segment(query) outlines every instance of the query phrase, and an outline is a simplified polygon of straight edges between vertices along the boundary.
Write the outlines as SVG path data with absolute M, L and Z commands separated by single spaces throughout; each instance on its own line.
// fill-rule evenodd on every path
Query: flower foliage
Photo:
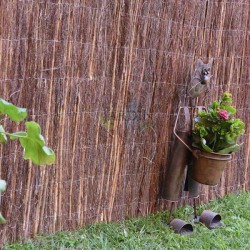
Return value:
M 49 165 L 54 163 L 55 159 L 55 154 L 52 149 L 48 148 L 45 144 L 44 138 L 41 134 L 41 129 L 39 124 L 33 121 L 31 122 L 26 122 L 25 125 L 27 131 L 19 131 L 14 133 L 10 133 L 6 132 L 0 123 L 0 144 L 7 143 L 7 135 L 12 140 L 19 139 L 20 143 L 24 150 L 24 159 L 28 160 L 29 158 L 34 164 L 41 165 Z M 20 108 L 0 98 L 0 115 L 2 116 L 6 115 L 11 120 L 17 122 L 23 121 L 27 117 L 27 112 L 25 108 Z
M 27 131 L 19 131 L 14 133 L 10 133 L 6 132 L 2 124 L 0 124 L 0 144 L 7 143 L 8 137 L 12 140 L 19 140 L 20 143 L 24 150 L 23 158 L 27 160 L 31 160 L 34 164 L 41 165 L 52 165 L 55 161 L 55 154 L 53 150 L 45 145 L 45 140 L 41 133 L 41 129 L 39 124 L 33 121 L 27 122 L 26 121 L 25 126 Z M 27 109 L 18 107 L 0 98 L 0 118 L 4 118 L 6 116 L 12 121 L 17 122 L 21 122 L 26 118 L 27 114 Z M 6 190 L 6 182 L 0 179 L 0 199 L 1 197 L 1 193 Z M 7 222 L 0 211 L 0 224 L 4 224 Z
M 219 101 L 215 101 L 209 106 L 207 111 L 200 111 L 197 116 L 194 120 L 193 141 L 193 146 L 201 149 L 208 152 L 215 152 L 223 154 L 231 153 L 239 150 L 241 145 L 237 144 L 237 140 L 240 135 L 244 134 L 245 130 L 244 131 L 245 125 L 243 121 L 234 117 L 236 110 L 232 105 L 232 95 L 226 91 L 222 96 Z

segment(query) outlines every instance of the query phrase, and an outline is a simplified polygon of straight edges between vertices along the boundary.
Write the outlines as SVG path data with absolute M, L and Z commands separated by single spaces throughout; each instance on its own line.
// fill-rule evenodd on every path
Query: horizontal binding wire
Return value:
M 172 23 L 186 27 L 192 28 L 195 29 L 200 29 L 212 31 L 219 32 L 240 32 L 249 33 L 250 35 L 250 31 L 246 30 L 238 29 L 214 29 L 212 28 L 195 25 L 187 24 L 175 21 L 176 20 L 169 19 L 165 19 L 158 17 L 151 16 L 139 15 L 128 13 L 119 13 L 122 14 L 124 16 L 129 16 L 143 18 L 148 19 L 152 19 L 158 21 L 168 22 Z
M 96 45 L 95 43 L 95 47 L 99 47 L 103 48 L 116 50 L 120 49 L 127 50 L 143 51 L 151 53 L 153 52 L 157 52 L 164 53 L 164 56 L 176 55 L 185 57 L 194 58 L 196 57 L 196 54 L 191 54 L 193 53 L 188 54 L 171 51 L 157 49 L 155 48 L 137 48 L 126 46 L 119 46 L 113 47 L 106 44 L 97 43 Z M 61 40 L 47 40 L 35 38 L 26 38 L 14 39 L 2 38 L 0 40 L 12 42 L 17 42 L 23 40 L 32 40 L 46 42 L 46 41 L 56 43 L 65 43 L 65 42 L 69 43 L 73 43 L 77 44 L 86 45 L 93 47 L 93 41 L 92 43 L 88 42 L 73 41 Z M 231 57 L 238 59 L 246 59 L 250 58 L 250 55 L 243 56 L 239 56 L 235 55 L 235 56 L 214 57 L 212 58 L 215 60 L 223 60 L 227 58 L 233 58 Z M 66 47 L 69 44 L 65 44 Z
M 0 79 L 0 82 L 13 81 L 11 82 L 17 81 L 38 80 L 42 81 L 45 83 L 37 84 L 36 89 L 36 90 L 40 88 L 44 88 L 48 85 L 46 85 L 46 81 L 70 80 L 74 81 L 74 85 L 77 90 L 78 91 L 79 91 L 79 87 L 81 87 L 80 82 L 76 87 L 75 85 L 77 81 L 95 81 L 99 80 L 100 81 L 102 80 L 113 79 L 113 76 L 105 76 L 101 75 L 103 76 L 96 76 L 90 79 L 89 77 L 76 77 L 72 76 L 56 77 L 51 78 L 39 77 L 34 77 L 14 78 L 10 78 Z M 189 87 L 189 83 L 181 84 L 175 82 L 159 81 L 154 81 L 152 80 L 150 81 L 132 80 L 133 79 L 129 80 L 129 83 L 150 84 L 154 83 L 155 84 L 162 84 L 178 86 Z M 213 86 L 213 88 L 220 87 L 228 87 L 232 86 L 241 87 L 248 85 L 250 86 L 250 82 L 236 83 L 235 82 L 231 83 L 229 82 L 230 83 L 223 84 L 219 84 L 215 86 Z M 123 79 L 115 79 L 116 82 L 124 82 L 127 80 Z M 52 68 L 50 69 L 45 69 L 48 70 L 53 70 L 56 68 Z M 131 77 L 138 77 L 135 75 L 131 75 Z M 17 90 L 19 91 L 15 91 L 15 93 L 19 93 L 21 91 Z
M 54 179 L 53 183 L 54 185 L 63 184 L 72 184 L 77 185 L 80 183 L 79 182 L 91 180 L 100 180 L 106 176 L 108 176 L 105 178 L 113 178 L 111 177 L 115 175 L 109 174 L 104 174 L 104 176 L 101 172 L 100 174 L 92 175 L 87 175 L 83 174 L 83 176 L 76 180 L 68 179 L 70 180 L 60 181 L 55 181 Z M 150 175 L 160 176 L 165 173 L 163 172 L 165 171 L 160 171 L 156 172 L 151 172 L 137 173 L 133 173 L 119 174 L 118 177 L 124 177 L 124 178 L 132 176 L 139 176 L 137 177 L 144 176 L 152 176 Z M 22 193 L 22 192 L 30 190 L 30 188 L 21 188 L 13 190 L 9 190 L 7 191 L 11 193 L 13 192 Z M 37 193 L 38 189 L 42 188 L 47 185 L 43 184 L 39 184 L 37 185 L 32 185 L 31 187 L 36 190 Z M 240 159 L 235 159 L 235 161 L 243 160 L 247 158 L 242 158 Z M 250 181 L 247 181 L 240 185 L 242 185 L 250 183 Z M 218 187 L 210 187 L 214 190 L 218 190 Z M 225 187 L 227 188 L 236 187 L 234 186 L 228 186 L 230 187 Z M 219 188 L 220 191 L 223 188 Z M 3 196 L 7 197 L 6 195 Z M 76 172 L 75 175 L 77 174 Z M 52 189 L 54 188 L 49 188 Z
M 61 6 L 59 5 L 66 6 L 76 8 L 85 8 L 93 10 L 97 10 L 97 11 L 101 10 L 105 10 L 109 7 L 108 6 L 107 4 L 106 7 L 102 8 L 99 8 L 91 6 L 87 6 L 82 4 L 76 3 L 64 3 L 62 2 L 56 3 L 46 0 L 42 1 L 42 0 L 37 1 L 31 0 L 19 0 L 19 2 L 37 4 L 45 4 L 50 5 Z M 241 5 L 245 5 L 249 6 L 250 4 L 246 2 L 227 1 L 217 1 L 209 0 L 208 3 L 215 4 L 215 3 L 222 4 Z M 193 2 L 197 2 L 203 4 L 205 7 L 206 2 L 203 1 L 205 0 L 192 0 Z M 167 1 L 172 1 L 175 5 L 176 3 L 176 1 L 174 0 L 169 0 Z

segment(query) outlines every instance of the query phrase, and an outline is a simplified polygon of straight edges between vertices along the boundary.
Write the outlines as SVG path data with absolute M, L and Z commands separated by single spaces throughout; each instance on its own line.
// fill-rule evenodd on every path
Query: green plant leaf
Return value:
M 213 152 L 213 151 L 207 144 L 206 146 L 206 141 L 203 137 L 201 140 L 201 144 L 203 149 L 208 152 Z
M 236 109 L 232 106 L 226 106 L 225 109 L 227 111 L 231 114 L 232 114 L 232 115 L 236 113 Z
M 24 108 L 20 108 L 0 98 L 0 113 L 8 115 L 11 120 L 14 121 L 18 122 L 21 121 L 26 118 L 27 114 L 27 110 Z
M 6 189 L 6 182 L 4 180 L 0 180 L 0 192 L 4 192 Z
M 236 134 L 232 133 L 228 133 L 225 135 L 225 139 L 228 144 L 235 144 L 238 136 Z
M 213 101 L 212 106 L 211 104 L 212 109 L 217 110 L 215 109 L 219 108 L 219 102 L 217 101 Z
M 27 133 L 25 132 L 19 132 L 11 134 L 10 138 L 13 140 L 18 138 L 21 144 L 21 145 L 24 149 L 24 159 L 29 159 L 34 163 L 38 165 L 49 165 L 54 163 L 55 159 L 55 154 L 52 149 L 51 149 L 46 146 L 45 147 L 45 142 L 44 138 L 41 134 L 41 130 L 40 125 L 33 121 L 31 122 L 26 122 L 25 125 L 27 129 Z
M 236 144 L 232 146 L 225 148 L 217 152 L 223 154 L 227 154 L 238 151 L 243 144 L 244 143 L 240 144 Z
M 5 131 L 2 125 L 0 125 L 0 142 L 1 144 L 7 142 L 7 137 L 5 133 Z
M 5 218 L 2 216 L 1 211 L 0 214 L 0 224 L 5 224 L 6 222 Z

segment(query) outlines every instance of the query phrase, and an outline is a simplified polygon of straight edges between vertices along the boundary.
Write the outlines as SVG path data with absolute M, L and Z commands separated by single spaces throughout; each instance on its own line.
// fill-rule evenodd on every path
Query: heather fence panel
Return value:
M 0 226 L 0 237 L 4 243 L 30 237 L 37 233 L 49 233 L 61 230 L 69 230 L 85 224 L 103 221 L 121 220 L 127 217 L 140 216 L 169 208 L 168 202 L 161 198 L 160 191 L 164 184 L 163 179 L 171 155 L 170 150 L 173 140 L 173 125 L 176 118 L 178 107 L 186 103 L 191 73 L 198 57 L 207 62 L 209 58 L 214 57 L 211 86 L 209 91 L 204 98 L 200 98 L 199 103 L 204 106 L 225 91 L 231 91 L 238 111 L 238 117 L 246 122 L 246 134 L 242 137 L 243 147 L 233 158 L 225 172 L 219 185 L 215 187 L 202 187 L 199 202 L 206 202 L 229 193 L 250 188 L 250 131 L 250 4 L 248 0 L 222 1 L 178 0 L 161 1 L 127 0 L 9 0 L 0 2 L 0 85 L 1 97 L 19 106 L 28 107 L 30 118 L 40 123 L 48 145 L 55 150 L 57 157 L 54 166 L 38 167 L 22 159 L 22 150 L 15 141 L 1 147 L 0 168 L 1 178 L 6 180 L 8 185 L 7 190 L 2 197 L 1 210 L 9 223 Z M 12 131 L 23 128 L 23 124 L 16 125 L 6 120 L 5 125 Z M 179 205 L 188 204 L 188 199 L 184 193 Z

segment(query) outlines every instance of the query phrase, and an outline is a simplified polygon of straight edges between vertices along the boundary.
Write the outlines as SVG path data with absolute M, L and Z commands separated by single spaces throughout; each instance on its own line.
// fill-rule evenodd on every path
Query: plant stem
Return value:
M 212 149 L 214 151 L 215 146 L 217 138 L 217 135 L 215 133 L 215 138 Z
M 0 132 L 3 133 L 8 136 L 11 137 L 9 136 L 13 136 L 17 138 L 27 138 L 27 136 L 23 136 L 17 135 L 19 136 L 15 135 L 11 134 L 12 133 L 4 132 Z

